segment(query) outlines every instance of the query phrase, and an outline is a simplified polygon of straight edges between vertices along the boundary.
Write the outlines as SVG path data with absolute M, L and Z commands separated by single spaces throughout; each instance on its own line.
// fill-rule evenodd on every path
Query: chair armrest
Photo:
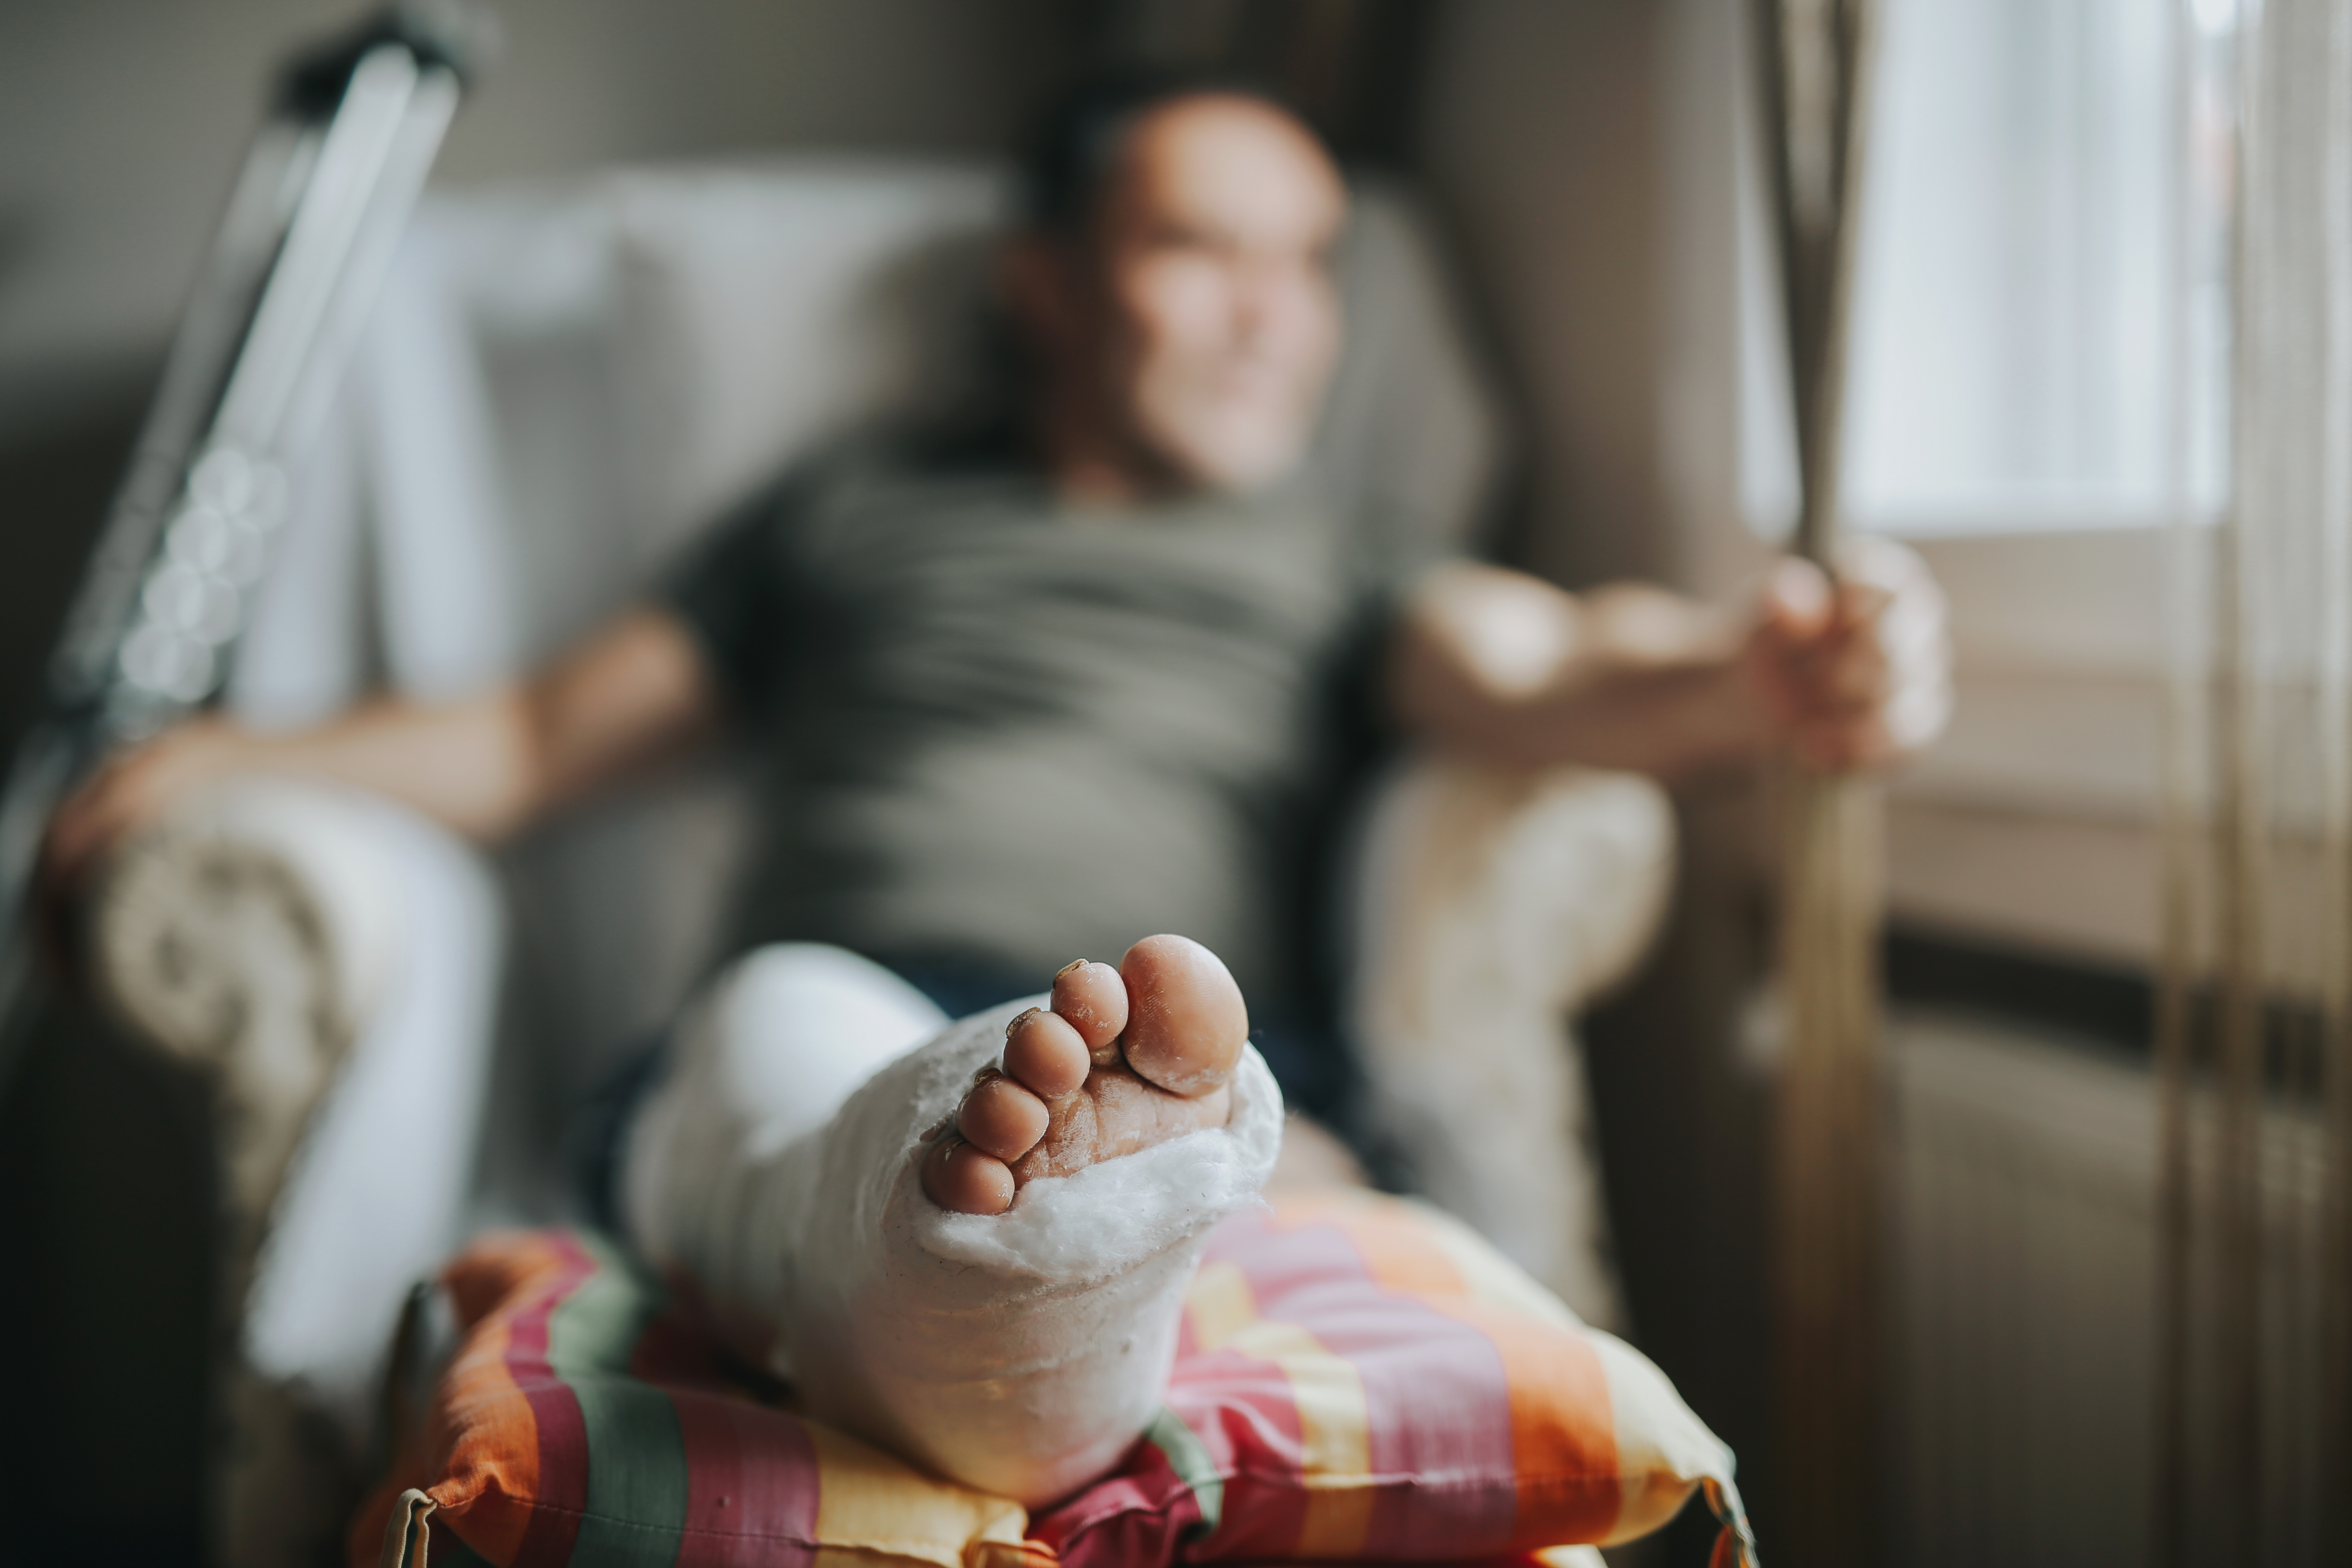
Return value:
M 1577 768 L 1511 773 L 1420 758 L 1387 783 L 1371 812 L 1357 894 L 1357 1008 L 1424 1034 L 1447 1003 L 1499 987 L 1515 1005 L 1553 1012 L 1572 1012 L 1627 974 L 1653 940 L 1664 910 L 1674 873 L 1674 816 L 1662 790 L 1640 775 Z
M 1674 836 L 1672 808 L 1657 785 L 1636 775 L 1582 769 L 1505 773 L 1422 757 L 1390 780 L 1371 810 L 1359 878 L 1348 1019 L 1364 1065 L 1373 1137 L 1402 1160 L 1427 1195 L 1475 1225 L 1591 1320 L 1607 1326 L 1620 1315 L 1592 1161 L 1587 1149 L 1583 1077 L 1570 1016 L 1633 967 L 1657 930 L 1673 881 Z
M 230 1562 L 307 1561 L 335 1539 L 349 1506 L 389 1334 L 409 1286 L 436 1268 L 453 1242 L 471 1186 L 487 1085 L 504 927 L 494 886 L 478 856 L 442 829 L 390 803 L 358 792 L 291 780 L 243 778 L 192 801 L 121 850 L 106 870 L 89 911 L 94 989 L 136 1036 L 205 1082 L 220 1180 L 213 1444 L 206 1480 L 215 1555 Z
M 395 900 L 386 897 L 377 802 L 332 787 L 271 778 L 248 778 L 204 794 L 123 847 L 103 875 L 90 910 L 92 980 L 100 1000 L 150 1046 L 193 1066 L 217 1069 L 249 1053 L 271 1092 L 286 1097 L 313 1095 L 381 996 L 404 941 Z

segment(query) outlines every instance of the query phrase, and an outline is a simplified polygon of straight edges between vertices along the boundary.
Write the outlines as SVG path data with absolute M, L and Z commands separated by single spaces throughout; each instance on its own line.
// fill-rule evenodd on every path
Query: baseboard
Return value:
M 2135 965 L 2007 944 L 1900 920 L 1886 931 L 1883 952 L 1886 989 L 1895 1002 L 1949 1008 L 2039 1025 L 2143 1053 L 2152 1047 L 2157 1014 L 2157 983 L 2153 974 Z

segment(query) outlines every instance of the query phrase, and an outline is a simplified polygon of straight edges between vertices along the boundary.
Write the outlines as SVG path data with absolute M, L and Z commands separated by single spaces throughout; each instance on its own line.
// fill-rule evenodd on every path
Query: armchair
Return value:
M 374 675 L 416 696 L 453 693 L 522 668 L 626 601 L 689 531 L 771 470 L 842 430 L 974 395 L 982 255 L 1004 203 L 993 172 L 930 163 L 804 162 L 613 174 L 573 186 L 436 199 L 419 213 L 314 471 L 297 477 L 287 544 L 232 674 L 227 700 L 249 723 L 298 723 L 332 712 Z M 706 971 L 748 814 L 737 779 L 713 769 L 540 834 L 492 862 L 388 803 L 292 781 L 247 780 L 194 803 L 118 860 L 94 909 L 100 989 L 144 1037 L 213 1075 L 226 1198 L 221 1399 L 230 1421 L 213 1488 L 218 1537 L 233 1562 L 285 1561 L 306 1525 L 268 1504 L 322 1411 L 355 1448 L 404 1288 L 483 1219 L 553 1217 L 565 1192 L 555 1126 Z M 1583 771 L 1502 777 L 1416 759 L 1378 793 L 1353 891 L 1350 1010 L 1386 1131 L 1440 1201 L 1480 1226 L 1591 1320 L 1614 1322 L 1618 1303 L 1590 1157 L 1570 1014 L 1638 957 L 1670 882 L 1671 815 L 1645 781 Z M 1342 493 L 1466 533 L 1500 460 L 1497 403 L 1449 302 L 1420 211 L 1403 192 L 1367 187 L 1340 268 L 1352 333 L 1316 458 Z

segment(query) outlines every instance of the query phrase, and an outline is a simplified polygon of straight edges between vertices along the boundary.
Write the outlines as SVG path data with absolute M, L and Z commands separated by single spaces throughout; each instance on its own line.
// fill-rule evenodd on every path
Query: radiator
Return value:
M 1895 1115 L 1893 1421 L 1895 1547 L 1905 1567 L 2133 1564 L 2155 1563 L 2158 1138 L 2156 1081 L 2144 1060 L 2009 1026 L 1916 1014 L 1895 1017 L 1889 1036 Z M 2210 1379 L 2192 1382 L 2190 1528 L 2174 1560 L 2189 1564 L 2314 1564 L 2341 1544 L 2317 1462 L 2320 1341 L 2314 1204 L 2320 1188 L 2321 1146 L 2315 1121 L 2272 1104 L 2263 1125 L 2263 1489 L 2252 1542 L 2227 1538 L 2211 1502 L 2218 1454 Z M 2212 1319 L 2200 1309 L 2191 1336 L 2210 1349 Z M 2198 1278 L 2210 1283 L 2212 1254 L 2197 1258 Z
M 2146 1065 L 1964 1021 L 1911 1015 L 1895 1019 L 1890 1043 L 1895 1122 L 1894 1418 L 1895 1547 L 1908 1567 L 2141 1564 L 2149 1562 L 2156 1352 L 2156 1101 Z

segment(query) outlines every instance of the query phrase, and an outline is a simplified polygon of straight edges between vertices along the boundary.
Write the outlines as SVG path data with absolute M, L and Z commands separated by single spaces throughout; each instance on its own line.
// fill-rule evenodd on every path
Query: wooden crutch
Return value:
M 1785 1041 L 1774 1126 L 1772 1298 L 1776 1319 L 1776 1491 L 1758 1511 L 1777 1555 L 1827 1568 L 1857 1568 L 1874 1560 L 1880 1451 L 1882 1140 L 1878 959 L 1883 806 L 1875 785 L 1861 777 L 1818 774 L 1790 763 L 1783 771 L 1780 988 Z M 1876 19 L 1874 0 L 1755 0 L 1757 58 L 1772 187 L 1802 499 L 1793 549 L 1834 576 L 1840 521 L 1840 479 L 1856 240 Z

